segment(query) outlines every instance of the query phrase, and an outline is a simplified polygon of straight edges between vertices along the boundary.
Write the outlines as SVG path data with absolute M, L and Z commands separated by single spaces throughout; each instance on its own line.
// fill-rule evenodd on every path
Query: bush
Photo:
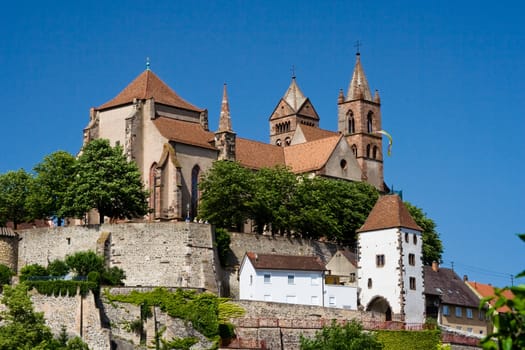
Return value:
M 0 287 L 6 284 L 10 284 L 12 276 L 14 276 L 15 273 L 8 267 L 6 265 L 0 264 Z
M 55 260 L 48 264 L 47 271 L 50 276 L 56 276 L 58 277 L 67 275 L 69 271 L 69 267 L 68 266 L 64 261 L 56 259 L 57 260 Z
M 46 268 L 45 269 L 42 265 L 36 264 L 30 264 L 32 265 L 27 265 L 22 268 L 20 272 L 20 281 L 22 282 L 35 277 L 41 277 L 48 276 L 48 272 Z
M 229 244 L 230 246 L 231 239 L 230 235 L 226 229 L 218 228 L 215 230 L 216 236 L 216 242 L 218 255 L 220 263 L 223 267 L 227 266 L 227 260 L 230 249 Z
M 100 273 L 96 271 L 92 271 L 88 273 L 87 277 L 87 281 L 89 282 L 93 282 L 97 284 L 99 284 L 100 280 Z
M 108 269 L 105 269 L 102 273 L 100 277 L 101 284 L 104 285 L 109 285 L 114 286 L 119 285 L 123 285 L 123 281 L 126 277 L 125 273 L 121 268 L 117 267 L 112 267 Z
M 89 272 L 93 271 L 102 272 L 104 269 L 104 262 L 103 258 L 92 251 L 87 251 L 83 252 L 78 252 L 72 255 L 67 256 L 65 261 L 69 268 L 74 271 L 80 276 L 87 276 Z

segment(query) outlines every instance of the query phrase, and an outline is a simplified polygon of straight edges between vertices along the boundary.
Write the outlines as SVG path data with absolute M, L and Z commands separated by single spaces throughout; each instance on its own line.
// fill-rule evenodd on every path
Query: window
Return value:
M 319 277 L 317 276 L 313 276 L 315 275 L 311 276 L 311 285 L 317 285 L 315 286 L 319 285 Z
M 351 134 L 355 133 L 355 123 L 353 115 L 353 112 L 350 110 L 348 113 L 348 133 Z
M 353 155 L 356 157 L 357 157 L 357 147 L 354 143 L 351 148 L 352 150 Z
M 479 310 L 478 317 L 479 320 L 484 320 L 485 317 L 483 311 L 481 310 Z
M 442 307 L 442 311 L 444 316 L 449 316 L 450 314 L 449 308 L 448 305 L 443 305 Z
M 416 288 L 416 278 L 414 277 L 410 277 L 409 280 L 410 289 L 413 290 L 417 289 Z
M 469 327 L 467 328 L 467 332 L 472 333 L 473 332 L 473 328 Z
M 372 288 L 372 279 L 370 278 L 368 278 L 368 284 L 367 282 L 368 286 L 369 289 Z
M 367 118 L 367 131 L 368 133 L 372 133 L 373 131 L 373 115 L 372 111 L 369 111 Z
M 376 147 L 378 146 L 374 146 L 373 149 L 373 154 L 372 158 L 375 159 L 376 159 L 377 155 L 378 148 Z
M 253 275 L 250 275 L 250 285 L 254 284 L 253 283 Z
M 350 282 L 355 282 L 356 278 L 356 274 L 354 273 L 350 273 L 349 283 Z
M 288 275 L 288 285 L 292 285 L 296 284 L 294 282 L 294 275 Z
M 272 301 L 271 295 L 269 294 L 265 294 L 264 297 L 264 301 Z
M 413 243 L 416 244 L 417 244 L 417 236 L 415 233 L 413 236 Z
M 343 158 L 340 162 L 340 166 L 344 171 L 347 167 L 347 161 L 344 159 Z
M 271 274 L 267 273 L 265 273 L 264 276 L 264 283 L 266 284 L 270 284 L 271 282 Z
M 459 318 L 462 317 L 462 308 L 458 306 L 456 306 L 455 309 L 455 316 Z
M 376 266 L 379 267 L 383 267 L 385 264 L 385 258 L 384 254 L 379 254 L 381 255 L 376 255 Z
M 467 308 L 466 311 L 466 316 L 468 319 L 472 319 L 473 317 L 473 310 L 469 308 Z
M 335 296 L 330 296 L 329 299 L 329 305 L 327 306 L 331 307 L 335 307 L 336 305 L 336 300 Z
M 409 240 L 409 234 L 407 233 L 405 233 L 405 242 L 407 242 L 408 244 Z
M 414 266 L 415 264 L 415 254 L 410 253 L 408 257 L 409 265 L 410 265 Z
M 297 299 L 295 295 L 287 295 L 286 298 L 286 302 L 288 303 L 295 304 L 297 303 Z
M 367 158 L 370 158 L 371 145 L 369 144 L 368 143 L 366 150 L 366 154 Z
M 319 305 L 319 300 L 318 296 L 311 296 L 311 305 Z

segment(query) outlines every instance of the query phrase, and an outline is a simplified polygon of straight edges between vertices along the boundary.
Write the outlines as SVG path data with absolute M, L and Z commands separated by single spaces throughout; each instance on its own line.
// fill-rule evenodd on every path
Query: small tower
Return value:
M 302 124 L 315 127 L 319 127 L 319 117 L 310 101 L 302 92 L 297 84 L 295 75 L 293 75 L 291 83 L 286 92 L 274 110 L 270 118 L 270 143 L 276 145 L 284 147 L 289 145 L 298 125 Z
M 230 112 L 226 84 L 224 84 L 223 93 L 220 116 L 219 121 L 219 128 L 217 132 L 215 132 L 215 146 L 219 151 L 218 160 L 228 160 L 235 161 L 235 154 L 236 134 L 232 130 Z
M 403 321 L 407 324 L 423 324 L 425 317 L 425 304 L 422 257 L 422 230 L 414 220 L 398 195 L 386 195 L 379 198 L 364 224 L 358 231 L 358 247 L 359 251 L 358 270 L 358 285 L 360 289 L 360 303 L 368 311 L 373 311 L 385 315 L 385 320 Z
M 346 96 L 346 98 L 341 90 L 338 97 L 338 131 L 345 135 L 363 171 L 363 180 L 371 184 L 381 191 L 384 191 L 383 159 L 382 144 L 382 135 L 376 132 L 382 129 L 381 124 L 380 99 L 377 90 L 373 98 L 360 59 L 360 53 L 356 54 L 356 63 Z

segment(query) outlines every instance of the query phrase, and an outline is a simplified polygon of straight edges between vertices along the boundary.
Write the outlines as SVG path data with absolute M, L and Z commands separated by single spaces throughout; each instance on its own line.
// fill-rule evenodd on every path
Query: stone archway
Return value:
M 380 315 L 384 320 L 385 321 L 391 321 L 392 319 L 392 310 L 388 302 L 385 298 L 380 296 L 375 296 L 369 303 L 366 308 L 366 311 L 372 312 L 373 314 Z

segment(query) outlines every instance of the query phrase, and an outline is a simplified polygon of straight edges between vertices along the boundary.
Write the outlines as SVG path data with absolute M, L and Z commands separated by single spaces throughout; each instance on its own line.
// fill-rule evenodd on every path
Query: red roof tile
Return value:
M 380 197 L 376 203 L 362 227 L 356 232 L 361 232 L 372 231 L 390 228 L 396 228 L 401 227 L 416 230 L 422 232 L 423 230 L 414 220 L 398 195 L 385 195 Z
M 324 138 L 332 137 L 338 135 L 338 133 L 332 131 L 321 129 L 317 127 L 310 126 L 302 124 L 301 124 L 297 127 L 301 129 L 305 138 L 307 142 L 316 140 Z
M 133 102 L 134 98 L 141 99 L 147 99 L 154 98 L 155 102 L 188 110 L 201 112 L 202 110 L 181 98 L 156 75 L 151 70 L 145 70 L 113 99 L 98 107 L 98 110 L 106 109 Z
M 287 270 L 317 271 L 323 271 L 327 269 L 318 257 L 312 256 L 294 256 L 288 255 L 266 254 L 260 254 L 252 252 L 247 252 L 246 254 L 253 266 L 257 269 Z
M 490 297 L 495 297 L 495 291 L 493 286 L 488 284 L 483 284 L 478 282 L 472 281 L 467 281 L 467 283 L 481 298 Z M 503 290 L 503 296 L 509 299 L 514 299 L 514 294 L 509 290 Z M 507 306 L 503 306 L 497 309 L 498 312 L 507 312 L 511 310 Z M 491 306 L 495 304 L 495 300 L 490 301 Z
M 285 165 L 283 148 L 278 146 L 246 139 L 237 137 L 236 140 L 236 160 L 242 165 L 248 168 L 253 169 L 270 168 L 279 165 Z
M 287 166 L 289 166 L 294 173 L 304 173 L 321 169 L 325 166 L 330 156 L 333 152 L 336 146 L 341 139 L 340 135 L 330 137 L 300 144 L 292 145 L 284 148 L 285 161 Z
M 214 134 L 205 130 L 199 123 L 190 122 L 186 121 L 182 121 L 167 117 L 162 117 L 162 116 L 155 119 L 153 122 L 161 134 L 161 135 L 170 140 L 173 141 L 209 149 L 216 149 L 213 144 Z

